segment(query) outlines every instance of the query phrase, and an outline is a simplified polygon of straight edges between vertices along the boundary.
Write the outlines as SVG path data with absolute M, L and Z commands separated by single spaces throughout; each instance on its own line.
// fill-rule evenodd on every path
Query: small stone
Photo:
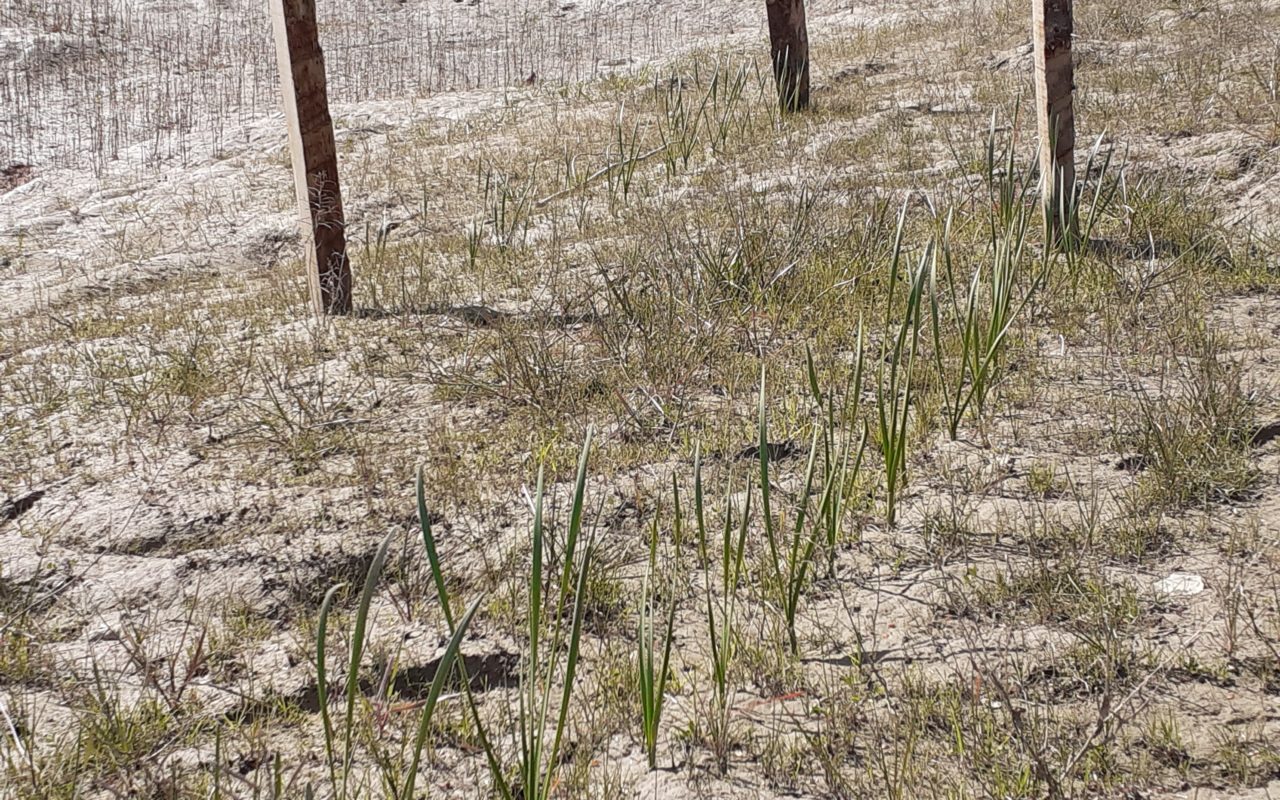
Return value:
M 1203 592 L 1205 587 L 1203 577 L 1193 573 L 1174 572 L 1165 578 L 1155 583 L 1153 587 L 1156 592 L 1168 595 L 1193 596 Z

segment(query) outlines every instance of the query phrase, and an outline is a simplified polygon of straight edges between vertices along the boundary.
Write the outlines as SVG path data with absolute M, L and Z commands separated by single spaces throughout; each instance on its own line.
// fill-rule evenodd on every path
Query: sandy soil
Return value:
M 33 314 L 74 316 L 79 308 L 145 303 L 150 288 L 273 269 L 294 259 L 298 243 L 266 20 L 257 1 L 2 0 L 0 38 L 0 325 L 15 331 Z M 117 676 L 122 697 L 146 692 L 145 661 L 188 651 L 201 615 L 216 608 L 222 622 L 238 614 L 259 631 L 218 670 L 192 678 L 188 690 L 210 714 L 250 717 L 267 697 L 314 703 L 315 681 L 299 609 L 313 609 L 329 583 L 361 579 L 375 541 L 390 530 L 413 531 L 407 463 L 379 464 L 379 488 L 351 480 L 345 455 L 313 478 L 290 480 L 272 449 L 248 444 L 236 397 L 227 396 L 171 438 L 137 442 L 119 421 L 90 426 L 68 410 L 40 420 L 44 450 L 6 456 L 0 476 L 0 579 L 29 590 L 28 601 L 59 636 L 48 652 L 58 669 L 87 682 L 97 671 Z M 552 86 L 638 73 L 693 49 L 740 46 L 763 38 L 762 9 L 737 0 L 557 0 L 553 2 L 420 0 L 326 4 L 323 14 L 339 148 L 369 154 L 401 153 L 407 132 L 437 132 L 502 112 L 550 119 L 557 105 Z M 842 557 L 837 585 L 822 587 L 806 613 L 807 637 L 846 643 L 856 638 L 885 670 L 907 663 L 944 678 L 970 668 L 994 642 L 1004 653 L 1055 654 L 1069 643 L 1049 625 L 980 627 L 954 608 L 956 586 L 1030 560 L 993 542 L 973 559 L 940 557 L 925 520 L 955 502 L 955 482 L 977 487 L 961 501 L 967 526 L 994 529 L 1036 515 L 1072 517 L 1081 511 L 1075 495 L 1037 504 L 1026 489 L 1030 465 L 1051 461 L 1079 487 L 1110 497 L 1134 483 L 1122 452 L 1079 445 L 1081 432 L 1111 424 L 1095 398 L 1124 390 L 1129 380 L 1097 346 L 1046 338 L 1037 347 L 1049 366 L 1039 404 L 1011 414 L 992 435 L 996 446 L 932 442 L 913 493 L 905 534 L 868 527 L 860 548 Z M 1247 515 L 1261 543 L 1247 579 L 1265 593 L 1280 537 L 1280 442 L 1270 441 L 1254 453 L 1265 487 L 1246 509 L 1204 512 L 1201 533 L 1151 561 L 1107 568 L 1148 600 L 1171 572 L 1205 575 L 1209 589 L 1143 606 L 1155 609 L 1139 637 L 1156 652 L 1181 652 L 1221 635 L 1230 565 L 1213 541 Z M 1225 218 L 1269 232 L 1280 218 L 1280 193 L 1274 153 L 1245 132 L 1217 130 L 1172 141 L 1133 137 L 1134 158 L 1215 176 Z M 1280 737 L 1276 696 L 1239 677 L 1239 688 L 1191 678 L 1157 698 L 1189 727 L 1250 725 L 1264 738 Z M 778 797 L 790 792 L 761 778 L 758 763 L 725 780 L 690 778 L 699 756 L 689 756 L 679 768 L 649 773 L 637 748 L 619 735 L 604 750 L 643 796 Z M 338 416 L 368 416 L 386 440 L 429 440 L 437 429 L 484 430 L 485 410 L 439 400 L 420 385 L 393 386 L 395 414 L 379 411 L 362 383 L 351 394 L 370 404 Z M 1214 312 L 1262 395 L 1280 383 L 1280 308 L 1271 296 L 1226 297 Z M 448 522 L 451 553 L 486 553 L 496 560 L 527 535 L 524 498 L 495 488 L 484 510 Z M 612 536 L 636 540 L 644 527 L 634 498 L 662 491 L 671 464 L 654 464 L 592 482 Z M 868 27 L 899 24 L 930 8 L 814 0 L 812 26 L 853 38 Z M 386 191 L 347 196 L 353 247 L 368 246 L 364 231 L 390 220 L 417 224 L 414 200 Z M 803 715 L 805 702 L 778 701 L 766 686 L 750 686 L 737 707 L 762 727 Z M 18 692 L 46 726 L 69 726 L 74 714 L 51 685 Z M 517 646 L 492 630 L 466 647 L 475 663 L 508 672 Z M 1253 788 L 1157 790 L 1133 797 L 1262 799 L 1280 794 L 1273 780 Z M 403 663 L 426 669 L 438 655 L 439 640 L 416 629 L 404 642 Z M 317 335 L 305 319 L 281 323 L 271 339 L 306 347 Z M 481 768 L 469 758 L 457 786 L 439 777 L 432 796 L 469 796 L 465 780 Z M 177 762 L 206 763 L 213 755 L 207 741 L 167 755 Z M 927 104 L 881 112 L 938 118 L 953 112 Z M 816 82 L 829 87 L 862 76 L 819 67 Z M 835 646 L 814 656 L 813 672 L 846 656 Z M 381 604 L 378 628 L 397 629 L 395 603 Z M 343 384 L 350 376 L 336 360 L 319 380 Z M 0 397 L 6 416 L 34 414 L 26 404 Z M 146 630 L 148 653 L 140 658 L 129 633 Z M 920 67 L 905 58 L 885 70 L 900 77 Z M 698 713 L 685 696 L 672 717 L 689 720 Z M 697 620 L 681 618 L 679 630 L 694 642 Z M 293 751 L 316 754 L 316 742 L 294 743 Z M 1258 646 L 1238 658 L 1269 658 Z

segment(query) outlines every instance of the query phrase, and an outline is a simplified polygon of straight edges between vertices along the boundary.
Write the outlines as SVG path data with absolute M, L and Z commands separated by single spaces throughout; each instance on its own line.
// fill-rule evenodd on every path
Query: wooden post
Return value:
M 1072 39 L 1073 29 L 1072 0 L 1032 0 L 1032 12 L 1035 66 L 1035 84 L 1044 208 L 1047 223 L 1051 226 L 1055 240 L 1061 235 L 1063 222 L 1061 215 L 1065 204 L 1071 202 L 1075 185 Z
M 313 306 L 317 314 L 343 314 L 352 311 L 352 277 L 346 250 L 344 223 L 332 120 L 328 107 L 324 61 L 319 43 L 314 0 L 269 0 L 280 75 L 284 114 L 287 123 L 294 179 L 304 237 L 310 237 L 306 251 L 307 270 Z
M 784 111 L 795 112 L 808 108 L 810 100 L 809 48 L 804 0 L 765 0 L 771 44 L 771 58 L 781 106 Z

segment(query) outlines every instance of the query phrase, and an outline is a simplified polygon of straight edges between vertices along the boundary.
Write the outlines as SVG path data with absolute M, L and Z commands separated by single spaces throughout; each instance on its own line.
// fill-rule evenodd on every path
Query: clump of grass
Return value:
M 696 453 L 694 468 L 694 517 L 704 578 L 706 620 L 711 659 L 711 675 L 713 691 L 712 712 L 706 722 L 716 760 L 722 772 L 726 767 L 731 738 L 730 723 L 730 676 L 738 645 L 737 618 L 739 589 L 745 574 L 746 536 L 750 517 L 752 493 L 747 489 L 742 509 L 736 509 L 731 499 L 725 511 L 717 556 L 719 572 L 716 576 L 709 548 L 700 453 Z M 719 593 L 715 589 L 715 576 L 720 582 Z M 738 522 L 735 536 L 735 513 Z
M 528 640 L 521 661 L 515 768 L 505 766 L 487 724 L 483 722 L 470 689 L 463 690 L 497 792 L 506 800 L 548 800 L 554 789 L 579 661 L 584 617 L 589 598 L 589 578 L 596 548 L 594 536 L 583 544 L 586 479 L 592 434 L 589 430 L 580 455 L 567 532 L 559 557 L 562 562 L 558 577 L 550 585 L 554 589 L 549 607 L 543 593 L 546 582 L 544 556 L 546 545 L 544 510 L 545 485 L 543 467 L 538 470 L 531 543 L 531 564 L 525 580 L 525 609 Z M 419 514 L 440 605 L 448 619 L 450 603 L 438 550 L 420 492 Z M 567 627 L 561 611 L 570 608 Z
M 869 426 L 861 417 L 861 392 L 865 363 L 865 350 L 863 342 L 863 323 L 860 316 L 855 350 L 854 367 L 843 396 L 843 404 L 838 414 L 835 391 L 824 394 L 821 389 L 811 351 L 806 348 L 806 362 L 810 392 L 817 406 L 817 414 L 826 424 L 821 430 L 824 471 L 828 478 L 819 512 L 820 526 L 825 535 L 828 577 L 834 577 L 836 555 L 848 510 L 849 491 L 858 484 L 869 435 Z M 836 447 L 838 420 L 851 422 L 860 429 L 857 447 L 852 449 L 853 435 L 847 435 L 837 451 Z
M 1058 250 L 1066 256 L 1068 270 L 1073 276 L 1078 270 L 1080 256 L 1087 253 L 1098 225 L 1103 218 L 1110 213 L 1114 201 L 1123 183 L 1112 171 L 1114 148 L 1104 145 L 1105 133 L 1098 136 L 1089 152 L 1073 193 L 1068 197 L 1063 197 L 1062 218 L 1070 221 L 1062 230 L 1063 235 L 1058 242 Z M 1006 175 L 1012 175 L 1011 158 L 1010 165 L 1006 170 Z M 1118 172 L 1123 175 L 1122 167 Z
M 1026 244 L 1033 216 L 1030 201 L 1035 185 L 1018 170 L 1012 146 L 997 154 L 994 116 L 986 150 L 986 178 L 992 200 L 985 258 L 975 266 L 965 291 L 958 286 L 952 246 L 953 211 L 947 213 L 936 236 L 929 300 L 936 363 L 946 423 L 952 441 L 957 438 L 959 425 L 971 406 L 981 418 L 993 387 L 999 382 L 1007 337 L 1039 287 L 1043 273 L 1027 276 Z M 948 344 L 958 351 L 952 368 L 943 361 Z M 937 284 L 939 271 L 947 301 L 940 298 Z M 963 294 L 963 305 L 955 299 Z
M 806 360 L 810 391 L 819 406 L 800 490 L 794 505 L 775 520 L 770 472 L 770 453 L 765 374 L 762 369 L 758 402 L 758 450 L 759 482 L 764 529 L 769 551 L 770 580 L 775 602 L 786 629 L 789 651 L 794 656 L 799 653 L 796 625 L 799 606 L 814 569 L 815 555 L 823 542 L 827 548 L 829 569 L 833 565 L 835 549 L 842 529 L 848 488 L 859 472 L 866 441 L 865 426 L 851 471 L 850 466 L 851 449 L 849 436 L 839 451 L 834 450 L 837 418 L 834 395 L 824 398 L 818 386 L 816 370 L 810 353 Z M 818 471 L 818 453 L 823 454 L 825 468 L 816 511 L 810 507 Z M 863 367 L 860 333 L 853 383 L 859 386 Z M 857 419 L 860 393 L 854 392 L 852 414 L 840 413 L 840 419 Z M 788 538 L 782 538 L 784 524 L 790 518 L 792 526 Z
M 665 699 L 665 691 L 669 672 L 676 604 L 674 596 L 669 589 L 662 629 L 656 629 L 654 616 L 658 598 L 652 587 L 656 569 L 658 534 L 656 517 L 651 531 L 648 567 L 641 595 L 641 605 L 638 617 L 637 648 L 637 685 L 639 689 L 642 712 L 642 735 L 649 766 L 655 769 L 657 761 L 657 743 Z M 679 525 L 679 496 L 673 480 L 677 519 Z M 661 651 L 661 658 L 655 662 L 655 651 Z
M 907 294 L 901 319 L 895 323 L 893 317 L 903 249 L 907 207 L 905 203 L 900 213 L 893 245 L 888 291 L 885 306 L 885 335 L 882 339 L 877 369 L 876 390 L 878 444 L 884 461 L 886 496 L 886 521 L 891 527 L 895 524 L 898 496 L 905 478 L 910 416 L 915 397 L 914 373 L 919 344 L 925 293 L 933 244 L 929 243 L 915 270 L 907 270 Z
M 1055 623 L 1070 627 L 1084 637 L 1099 638 L 1109 633 L 1126 630 L 1139 618 L 1141 610 L 1136 591 L 1130 586 L 1110 580 L 1096 568 L 1073 559 L 1045 559 L 1026 566 L 1011 567 L 988 578 L 969 575 L 962 580 L 950 600 L 951 609 L 958 614 L 986 620 L 1026 619 L 1041 624 Z
M 819 438 L 822 429 L 815 426 L 798 501 L 793 514 L 794 521 L 789 543 L 784 541 L 780 544 L 773 513 L 770 468 L 765 376 L 762 369 L 759 396 L 758 448 L 759 482 L 764 529 L 769 549 L 769 563 L 776 602 L 786 626 L 790 651 L 794 654 L 798 651 L 795 622 L 799 601 L 811 567 L 814 551 L 818 542 L 818 529 L 806 531 L 806 518 L 813 485 Z
M 1250 446 L 1256 428 L 1254 404 L 1245 390 L 1239 365 L 1219 357 L 1215 342 L 1207 339 L 1189 364 L 1179 365 L 1171 391 L 1154 394 L 1139 385 L 1135 392 L 1137 428 L 1133 435 L 1137 449 L 1143 456 L 1145 469 L 1138 484 L 1139 508 L 1176 508 L 1198 503 L 1222 502 L 1244 499 L 1256 484 L 1258 472 L 1251 459 Z
M 326 593 L 320 609 L 315 642 L 315 661 L 317 676 L 317 693 L 323 729 L 331 793 L 337 798 L 359 797 L 351 794 L 350 779 L 355 754 L 357 705 L 363 698 L 359 678 L 364 653 L 370 606 L 386 560 L 393 533 L 382 541 L 367 572 L 354 621 L 345 685 L 345 703 L 341 740 L 341 760 L 337 756 L 335 742 L 338 738 L 330 715 L 326 655 L 328 621 L 336 595 L 344 588 L 344 584 L 336 584 Z M 480 603 L 478 598 L 467 610 L 452 631 L 443 655 L 440 659 L 420 714 L 417 732 L 401 791 L 393 790 L 401 782 L 392 778 L 393 796 L 410 800 L 416 796 L 414 790 L 421 756 L 434 712 L 446 682 L 452 674 L 463 638 Z

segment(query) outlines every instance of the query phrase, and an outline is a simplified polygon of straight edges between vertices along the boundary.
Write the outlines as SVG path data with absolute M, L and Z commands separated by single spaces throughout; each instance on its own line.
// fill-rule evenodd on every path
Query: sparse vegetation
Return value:
M 288 798 L 947 797 L 1261 796 L 1280 775 L 1273 697 L 1280 686 L 1280 405 L 1280 239 L 1276 3 L 1077 3 L 1078 184 L 1060 240 L 1041 225 L 1023 3 L 809 6 L 813 108 L 784 114 L 764 40 L 763 5 L 713 1 L 679 14 L 664 0 L 600 11 L 583 4 L 321 3 L 357 291 L 354 315 L 318 321 L 309 315 L 265 29 L 238 0 L 188 16 L 145 3 L 14 2 L 3 8 L 0 38 L 0 374 L 0 797 Z

